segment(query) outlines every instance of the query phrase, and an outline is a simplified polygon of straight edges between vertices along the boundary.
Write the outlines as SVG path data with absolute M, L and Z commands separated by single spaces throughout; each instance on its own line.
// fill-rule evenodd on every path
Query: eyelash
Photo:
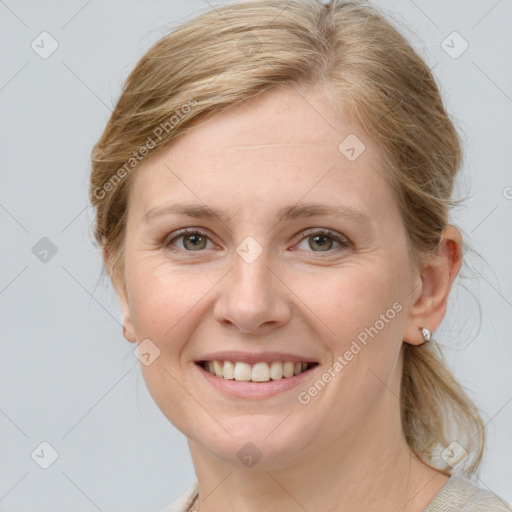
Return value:
M 317 236 L 319 235 L 328 237 L 341 245 L 338 247 L 328 251 L 312 251 L 310 252 L 319 253 L 326 252 L 327 254 L 335 252 L 338 249 L 347 248 L 351 247 L 351 242 L 345 237 L 327 229 L 322 229 L 315 231 L 311 231 L 311 228 L 302 231 L 298 234 L 303 237 L 298 241 L 300 242 L 309 237 Z M 198 252 L 203 252 L 201 251 L 188 251 L 171 247 L 171 244 L 178 239 L 188 234 L 196 234 L 210 238 L 207 233 L 196 228 L 185 228 L 175 233 L 175 236 L 165 242 L 165 247 L 173 251 L 182 251 L 191 253 Z

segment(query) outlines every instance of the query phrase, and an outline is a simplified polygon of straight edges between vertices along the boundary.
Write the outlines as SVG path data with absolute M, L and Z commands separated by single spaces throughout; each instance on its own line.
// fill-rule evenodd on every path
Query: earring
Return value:
M 420 327 L 424 342 L 425 343 L 429 342 L 432 338 L 432 334 L 431 331 L 424 327 Z

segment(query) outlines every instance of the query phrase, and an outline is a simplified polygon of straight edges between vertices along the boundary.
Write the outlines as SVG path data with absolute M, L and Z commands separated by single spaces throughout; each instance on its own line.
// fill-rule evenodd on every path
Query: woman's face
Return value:
M 313 453 L 347 434 L 376 431 L 391 421 L 389 410 L 397 412 L 401 367 L 400 350 L 412 307 L 419 293 L 418 274 L 408 255 L 406 235 L 392 188 L 387 183 L 376 146 L 358 126 L 345 119 L 337 119 L 321 89 L 301 93 L 285 88 L 268 92 L 251 103 L 217 115 L 146 160 L 136 172 L 130 189 L 125 245 L 125 292 L 118 290 L 124 312 L 127 339 L 141 343 L 143 379 L 161 410 L 174 425 L 204 450 L 227 461 L 249 465 L 261 457 L 259 464 L 272 467 Z M 210 362 L 214 375 L 204 368 Z

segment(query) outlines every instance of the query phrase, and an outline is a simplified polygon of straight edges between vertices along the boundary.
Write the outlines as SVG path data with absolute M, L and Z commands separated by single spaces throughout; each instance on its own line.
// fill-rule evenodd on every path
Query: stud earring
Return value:
M 429 342 L 432 338 L 432 334 L 431 331 L 424 327 L 420 327 L 424 342 L 425 343 Z

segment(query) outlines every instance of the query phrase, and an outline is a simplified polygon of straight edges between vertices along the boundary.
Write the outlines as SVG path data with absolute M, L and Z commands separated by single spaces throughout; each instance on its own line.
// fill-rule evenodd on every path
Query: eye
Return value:
M 183 239 L 183 246 L 178 248 L 190 252 L 194 252 L 202 250 L 206 247 L 206 243 L 208 239 L 208 235 L 203 232 L 193 228 L 187 228 L 176 233 L 174 237 L 165 242 L 165 246 L 170 249 L 174 250 L 174 247 L 171 247 L 176 240 Z
M 174 250 L 183 250 L 187 252 L 199 252 L 206 247 L 209 238 L 208 234 L 195 228 L 184 228 L 176 233 L 172 238 L 168 239 L 165 243 L 165 247 Z M 332 252 L 333 247 L 333 243 L 338 243 L 340 247 L 349 248 L 351 245 L 347 238 L 329 230 L 304 230 L 299 233 L 302 237 L 301 241 L 308 239 L 312 239 L 308 244 L 308 248 L 313 250 L 313 252 Z M 174 245 L 176 241 L 182 239 L 182 246 L 176 248 Z
M 313 249 L 313 252 L 332 252 L 333 242 L 344 248 L 349 248 L 351 245 L 347 238 L 329 230 L 319 230 L 315 231 L 305 230 L 300 233 L 303 237 L 302 241 L 310 240 L 308 243 L 308 248 Z

